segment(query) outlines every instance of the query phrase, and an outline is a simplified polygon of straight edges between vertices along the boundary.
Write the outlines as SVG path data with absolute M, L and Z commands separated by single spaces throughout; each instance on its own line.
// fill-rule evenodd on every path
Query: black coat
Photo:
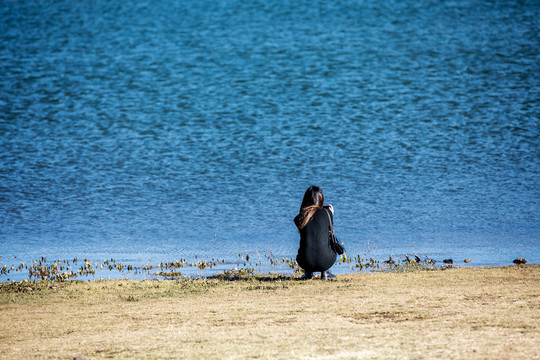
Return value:
M 308 272 L 315 272 L 326 271 L 335 263 L 337 254 L 331 248 L 329 240 L 329 221 L 327 213 L 329 213 L 333 224 L 333 215 L 331 211 L 321 208 L 316 211 L 312 218 L 300 232 L 300 245 L 296 259 L 301 268 Z

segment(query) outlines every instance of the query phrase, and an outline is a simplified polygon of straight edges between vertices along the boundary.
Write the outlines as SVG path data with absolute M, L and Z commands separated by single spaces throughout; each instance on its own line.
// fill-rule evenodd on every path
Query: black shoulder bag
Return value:
M 329 221 L 329 239 L 330 245 L 332 249 L 336 254 L 341 255 L 344 253 L 344 244 L 336 238 L 334 233 L 332 221 L 330 214 L 328 209 L 324 209 L 326 210 Z

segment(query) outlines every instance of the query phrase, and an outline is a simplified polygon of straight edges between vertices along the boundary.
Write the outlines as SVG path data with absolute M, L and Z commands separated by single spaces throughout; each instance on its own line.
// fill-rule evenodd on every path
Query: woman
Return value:
M 330 220 L 333 224 L 333 208 L 331 204 L 324 208 L 324 195 L 322 189 L 317 186 L 311 186 L 306 191 L 301 205 L 299 214 L 293 219 L 300 233 L 300 245 L 296 259 L 298 264 L 304 271 L 303 279 L 307 280 L 312 278 L 314 272 L 321 272 L 321 279 L 325 280 L 336 277 L 327 270 L 336 262 L 336 253 L 332 250 L 329 240 L 329 232 Z

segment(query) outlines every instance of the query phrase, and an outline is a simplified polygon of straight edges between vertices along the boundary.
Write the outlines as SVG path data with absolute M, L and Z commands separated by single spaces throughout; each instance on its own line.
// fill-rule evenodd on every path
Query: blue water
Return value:
M 335 210 L 335 230 L 351 255 L 364 254 L 381 259 L 415 252 L 438 260 L 471 258 L 473 266 L 506 265 L 519 255 L 534 263 L 540 262 L 540 12 L 538 1 L 352 1 L 259 0 L 63 1 L 0 1 L 0 254 L 6 263 L 15 255 L 18 259 L 87 257 L 96 260 L 114 257 L 127 263 L 193 257 L 230 258 L 244 252 L 295 257 L 299 238 L 293 222 L 306 187 L 319 184 Z

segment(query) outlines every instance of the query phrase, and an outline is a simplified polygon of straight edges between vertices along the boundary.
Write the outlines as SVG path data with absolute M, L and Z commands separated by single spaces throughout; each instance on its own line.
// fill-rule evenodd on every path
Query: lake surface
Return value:
M 470 258 L 475 266 L 507 265 L 520 255 L 537 264 L 540 260 L 540 8 L 537 1 L 335 1 L 273 0 L 49 1 L 0 1 L 0 255 L 5 263 L 42 257 L 104 259 L 112 257 L 127 263 L 171 260 L 184 257 L 231 259 L 241 253 L 295 258 L 299 238 L 292 220 L 298 211 L 304 191 L 312 184 L 320 185 L 335 209 L 335 231 L 350 253 L 382 258 L 417 253 L 437 260 Z M 337 272 L 355 271 L 338 267 Z

